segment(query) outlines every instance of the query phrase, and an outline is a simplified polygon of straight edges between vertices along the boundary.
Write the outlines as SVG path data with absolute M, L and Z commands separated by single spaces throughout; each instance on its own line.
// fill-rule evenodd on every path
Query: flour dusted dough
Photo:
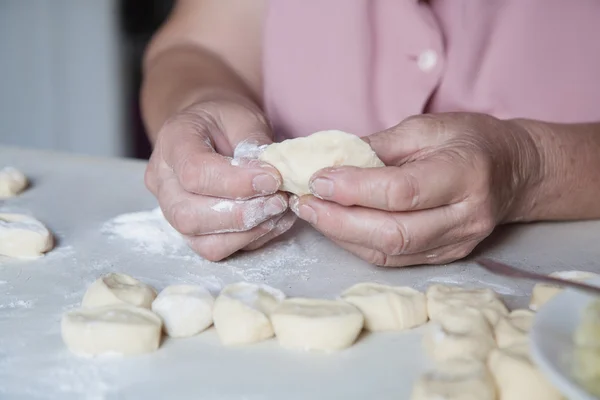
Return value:
M 359 283 L 346 290 L 341 297 L 358 308 L 363 313 L 365 320 L 365 328 L 370 331 L 399 331 L 415 327 L 423 324 L 428 320 L 425 294 L 409 287 L 397 287 L 384 285 L 376 283 Z
M 82 307 L 95 307 L 111 305 L 127 304 L 150 309 L 152 303 L 156 296 L 156 291 L 150 286 L 128 275 L 120 273 L 110 273 L 95 281 L 88 289 L 85 294 L 82 301 Z
M 62 318 L 61 325 L 61 332 L 64 343 L 74 354 L 91 356 L 109 354 L 133 355 L 155 351 L 159 347 L 161 335 L 162 323 L 159 317 L 147 309 L 126 305 L 114 305 L 94 308 L 81 308 L 65 313 Z
M 273 165 L 280 173 L 283 179 L 281 190 L 290 192 L 300 196 L 310 194 L 309 183 L 310 179 L 314 173 L 324 168 L 338 166 L 354 166 L 363 168 L 380 167 L 385 166 L 368 144 L 355 135 L 335 130 L 315 132 L 309 136 L 286 140 L 282 142 L 269 145 L 259 157 L 259 159 Z
M 5 167 L 0 170 L 0 199 L 4 199 L 16 196 L 24 190 L 28 186 L 28 181 L 25 175 L 20 171 L 14 168 L 10 167 Z
M 433 360 L 441 362 L 459 358 L 466 358 L 480 360 L 485 360 L 489 353 L 496 345 L 492 328 L 485 314 L 477 308 L 466 306 L 462 307 L 448 306 L 430 326 L 423 339 L 424 348 Z
M 20 214 L 0 214 L 0 255 L 18 258 L 34 258 L 42 255 L 53 248 L 54 242 L 52 234 L 49 231 L 41 222 L 32 217 Z
M 443 315 L 447 307 L 470 307 L 480 309 L 488 320 L 494 326 L 501 317 L 508 314 L 508 310 L 494 291 L 488 288 L 474 289 L 469 289 L 456 286 L 449 286 L 438 284 L 434 284 L 429 287 L 426 292 L 428 313 L 431 320 L 436 321 Z
M 266 285 L 239 282 L 225 286 L 214 303 L 213 314 L 214 325 L 222 344 L 227 345 L 236 345 L 254 343 L 271 338 L 274 334 L 269 316 L 272 312 L 285 298 L 284 292 Z
M 528 339 L 528 334 L 531 329 L 535 315 L 532 311 L 524 309 L 518 309 L 512 311 L 509 315 L 504 317 L 499 320 L 495 327 L 495 336 L 498 347 L 509 347 L 521 343 L 527 343 Z
M 285 299 L 280 306 L 271 314 L 271 318 L 278 342 L 284 348 L 307 350 L 332 351 L 339 350 L 349 347 L 354 343 L 363 327 L 364 318 L 361 312 L 354 306 L 342 300 L 334 300 L 299 298 Z
M 533 289 L 529 307 L 533 310 L 536 311 L 556 295 L 563 290 L 560 286 L 553 285 L 545 283 L 540 283 L 535 285 Z M 576 281 L 583 281 L 600 276 L 597 274 L 585 271 L 560 271 L 549 274 L 550 276 L 567 280 Z
M 161 291 L 152 304 L 152 310 L 162 318 L 165 333 L 171 337 L 187 337 L 195 335 L 212 325 L 212 311 L 214 299 L 208 290 L 201 286 L 195 285 L 172 285 L 167 287 Z
M 517 345 L 506 348 L 492 350 L 488 360 L 488 365 L 496 383 L 499 393 L 499 400 L 558 400 L 562 399 L 561 393 L 553 387 L 531 361 L 526 343 L 522 343 Z
M 481 361 L 473 360 L 460 359 L 441 363 L 437 365 L 435 369 L 427 372 L 420 377 L 414 384 L 410 400 L 496 400 L 495 386 L 494 382 L 485 364 Z

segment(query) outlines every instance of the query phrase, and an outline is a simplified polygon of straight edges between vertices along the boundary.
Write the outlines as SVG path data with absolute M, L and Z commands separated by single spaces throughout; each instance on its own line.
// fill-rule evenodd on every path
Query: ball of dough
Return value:
M 18 258 L 36 258 L 51 250 L 54 245 L 53 236 L 45 226 L 39 221 L 34 218 L 20 214 L 0 214 L 0 255 Z
M 354 306 L 342 300 L 309 299 L 304 298 L 287 299 L 271 314 L 271 318 L 277 339 L 280 345 L 285 348 L 308 350 L 331 351 L 340 350 L 351 346 L 356 340 L 364 325 L 364 318 L 361 312 Z
M 120 273 L 110 273 L 95 281 L 88 289 L 83 298 L 81 305 L 83 307 L 95 307 L 111 305 L 126 304 L 150 309 L 153 301 L 156 297 L 156 291 L 150 286 L 128 275 Z
M 522 343 L 511 347 L 491 350 L 488 360 L 488 366 L 494 378 L 499 394 L 499 399 L 504 400 L 558 400 L 562 399 L 560 392 L 553 387 L 531 361 L 528 350 L 528 344 Z
M 215 328 L 222 344 L 227 345 L 235 345 L 255 343 L 272 337 L 274 333 L 269 316 L 274 309 L 285 299 L 284 293 L 279 290 L 266 285 L 239 282 L 225 286 L 214 303 L 213 316 Z
M 586 306 L 582 313 L 580 322 L 575 332 L 573 340 L 577 346 L 596 347 L 600 348 L 600 301 L 593 301 L 588 305 Z
M 481 310 L 471 307 L 447 307 L 444 313 L 439 316 L 438 320 L 434 321 L 424 335 L 423 342 L 426 352 L 436 361 L 445 361 L 457 358 L 470 358 L 480 360 L 484 360 L 492 349 L 496 346 L 492 328 L 487 318 Z
M 450 306 L 461 307 L 470 307 L 480 309 L 492 325 L 495 325 L 501 317 L 508 314 L 508 310 L 494 291 L 488 288 L 474 289 L 469 289 L 456 286 L 450 286 L 438 284 L 434 284 L 429 287 L 426 292 L 428 313 L 430 319 L 434 321 L 439 319 L 440 315 L 444 314 L 446 308 Z
M 434 370 L 426 372 L 415 382 L 410 400 L 496 400 L 495 384 L 485 364 L 481 361 L 464 359 L 457 359 L 438 364 Z
M 195 335 L 212 325 L 212 311 L 214 299 L 208 290 L 201 286 L 195 285 L 185 285 L 172 285 L 167 287 L 161 291 L 152 304 L 152 310 L 162 318 L 165 333 L 171 337 L 187 337 Z
M 65 313 L 62 318 L 61 325 L 61 332 L 64 343 L 74 354 L 91 356 L 109 354 L 133 355 L 155 351 L 159 347 L 161 335 L 162 323 L 159 317 L 147 309 L 126 305 L 114 305 L 94 308 L 81 308 Z
M 309 183 L 310 179 L 314 173 L 324 168 L 338 166 L 352 166 L 364 168 L 379 167 L 385 166 L 368 144 L 357 136 L 337 130 L 330 130 L 315 133 L 309 136 L 286 140 L 282 142 L 269 145 L 259 157 L 259 159 L 272 165 L 279 171 L 283 179 L 281 190 L 290 192 L 300 196 L 310 194 Z
M 0 199 L 4 199 L 16 196 L 20 193 L 27 187 L 28 183 L 27 177 L 20 171 L 14 168 L 10 167 L 7 167 L 0 169 Z
M 351 287 L 341 294 L 342 299 L 355 306 L 363 313 L 365 320 L 365 328 L 370 331 L 399 331 L 415 327 L 424 324 L 428 320 L 425 294 L 409 287 L 397 287 L 384 285 L 376 283 L 360 283 Z
M 529 308 L 535 311 L 537 311 L 546 303 L 556 295 L 562 291 L 563 287 L 545 283 L 538 283 L 533 287 Z M 560 271 L 549 274 L 549 276 L 568 280 L 581 282 L 592 278 L 600 276 L 597 274 L 585 271 Z
M 509 315 L 500 319 L 495 327 L 495 336 L 498 347 L 509 347 L 521 343 L 526 343 L 528 340 L 528 335 L 533 323 L 534 317 L 535 314 L 532 311 L 524 309 L 518 309 L 512 311 Z

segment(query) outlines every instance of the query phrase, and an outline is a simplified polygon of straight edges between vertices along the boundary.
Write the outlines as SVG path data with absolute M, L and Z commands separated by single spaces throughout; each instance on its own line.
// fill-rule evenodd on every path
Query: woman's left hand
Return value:
M 342 167 L 320 170 L 311 179 L 311 190 L 314 196 L 292 197 L 290 207 L 303 219 L 344 248 L 371 263 L 384 266 L 403 266 L 423 264 L 443 264 L 465 257 L 501 223 L 522 220 L 531 206 L 528 193 L 535 191 L 541 180 L 540 155 L 529 133 L 516 122 L 500 120 L 488 115 L 469 113 L 450 113 L 414 116 L 387 130 L 365 138 L 387 167 L 363 169 L 351 167 Z

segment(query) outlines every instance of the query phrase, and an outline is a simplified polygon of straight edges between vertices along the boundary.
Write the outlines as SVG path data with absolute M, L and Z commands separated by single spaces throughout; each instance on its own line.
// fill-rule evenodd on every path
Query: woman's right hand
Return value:
M 166 218 L 173 227 L 187 238 L 191 248 L 206 259 L 213 261 L 221 260 L 242 249 L 254 250 L 290 229 L 297 216 L 288 210 L 288 196 L 278 191 L 282 181 L 281 177 L 275 168 L 256 160 L 258 146 L 272 143 L 272 135 L 268 124 L 260 109 L 253 103 L 241 97 L 230 96 L 216 100 L 197 102 L 166 121 L 159 133 L 145 175 L 146 186 L 155 195 Z

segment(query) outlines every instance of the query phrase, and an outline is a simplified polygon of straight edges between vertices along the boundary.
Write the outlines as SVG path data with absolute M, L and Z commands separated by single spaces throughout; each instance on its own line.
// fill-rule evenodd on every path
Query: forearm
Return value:
M 534 173 L 529 186 L 522 195 L 517 207 L 509 218 L 514 221 L 565 220 L 596 219 L 600 217 L 600 123 L 572 124 L 558 124 L 527 120 L 514 120 L 531 134 L 540 155 L 540 169 Z
M 251 91 L 237 74 L 215 55 L 196 46 L 182 46 L 166 50 L 146 61 L 144 68 L 144 77 L 142 85 L 141 98 L 142 113 L 150 141 L 154 143 L 159 130 L 164 122 L 173 114 L 202 99 L 218 93 L 229 93 L 243 96 L 255 102 Z

